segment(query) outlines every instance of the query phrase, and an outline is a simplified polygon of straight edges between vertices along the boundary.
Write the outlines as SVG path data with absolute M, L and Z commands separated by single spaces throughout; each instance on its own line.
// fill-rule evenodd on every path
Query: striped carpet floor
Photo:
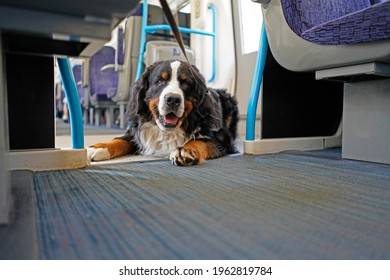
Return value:
M 390 259 L 390 166 L 339 159 L 339 150 L 329 150 L 324 152 L 288 153 L 255 156 L 239 155 L 211 160 L 202 165 L 186 168 L 173 166 L 167 161 L 99 166 L 94 166 L 79 170 L 35 172 L 33 176 L 41 259 Z

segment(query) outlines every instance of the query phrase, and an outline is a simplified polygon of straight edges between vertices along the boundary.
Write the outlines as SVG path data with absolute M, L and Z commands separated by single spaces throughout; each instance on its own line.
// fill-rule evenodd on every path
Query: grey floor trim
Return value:
M 35 206 L 33 198 L 32 171 L 11 171 L 12 192 L 13 204 L 12 223 L 8 225 L 4 225 L 0 226 L 0 259 L 7 260 L 30 260 L 39 259 L 39 253 L 37 235 L 35 213 Z

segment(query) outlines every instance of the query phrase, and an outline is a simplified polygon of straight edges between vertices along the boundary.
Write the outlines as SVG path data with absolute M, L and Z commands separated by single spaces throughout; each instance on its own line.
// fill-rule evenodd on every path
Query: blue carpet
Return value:
M 41 258 L 46 259 L 390 259 L 390 166 L 339 159 L 339 150 L 330 150 L 326 152 L 287 153 L 254 156 L 240 155 L 211 160 L 202 165 L 186 168 L 173 166 L 168 161 L 99 166 L 76 170 L 41 172 L 35 172 L 33 177 Z

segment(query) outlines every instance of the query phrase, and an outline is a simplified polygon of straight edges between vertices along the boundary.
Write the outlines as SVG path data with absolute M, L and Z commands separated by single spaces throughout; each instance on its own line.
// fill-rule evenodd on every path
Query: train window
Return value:
M 263 19 L 262 16 L 261 5 L 247 0 L 239 0 L 240 18 L 241 35 L 241 40 L 242 54 L 247 54 L 253 52 L 257 52 L 259 44 L 261 27 Z

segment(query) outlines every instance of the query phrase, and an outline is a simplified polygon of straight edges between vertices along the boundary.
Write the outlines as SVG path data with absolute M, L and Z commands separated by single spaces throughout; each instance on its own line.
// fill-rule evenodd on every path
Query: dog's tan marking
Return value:
M 91 146 L 92 148 L 99 149 L 107 149 L 108 152 L 110 156 L 110 158 L 114 158 L 122 156 L 127 154 L 131 152 L 133 147 L 131 143 L 125 140 L 121 139 L 113 139 L 112 141 L 104 143 L 98 143 Z
M 198 156 L 200 162 L 202 162 L 207 159 L 213 158 L 215 157 L 215 153 L 213 148 L 214 144 L 210 142 L 199 141 L 197 140 L 194 140 L 187 142 L 184 146 L 185 149 L 195 151 Z
M 152 114 L 155 120 L 159 119 L 158 118 L 158 114 L 157 112 L 158 110 L 159 98 L 156 98 L 150 101 L 148 106 L 149 108 L 149 110 Z
M 185 103 L 185 110 L 189 112 L 193 109 L 193 102 L 191 101 L 186 100 Z
M 185 103 L 185 114 L 188 116 L 193 109 L 193 103 L 190 101 L 186 100 Z
M 187 100 L 186 102 L 185 100 L 185 110 L 183 116 L 180 118 L 177 126 L 181 126 L 183 124 L 181 123 L 185 123 L 187 120 L 188 115 L 190 114 L 193 109 L 193 104 L 192 102 Z
M 170 158 L 173 164 L 182 166 L 195 165 L 203 162 L 207 159 L 211 159 L 215 158 L 219 156 L 216 151 L 214 147 L 214 142 L 208 142 L 196 140 L 189 140 L 183 147 L 179 147 L 171 153 Z
M 166 72 L 162 72 L 161 74 L 161 78 L 165 80 L 168 78 L 168 73 Z
M 230 127 L 232 123 L 233 119 L 233 116 L 230 114 L 229 114 L 226 119 L 226 123 L 228 127 Z

